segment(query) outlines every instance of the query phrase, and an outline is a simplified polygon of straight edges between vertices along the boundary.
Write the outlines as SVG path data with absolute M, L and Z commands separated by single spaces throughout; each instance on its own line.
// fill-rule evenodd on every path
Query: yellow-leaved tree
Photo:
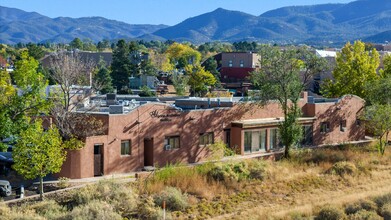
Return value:
M 365 99 L 367 95 L 365 88 L 365 84 L 378 79 L 377 69 L 379 66 L 380 61 L 378 52 L 374 48 L 370 51 L 366 51 L 365 44 L 360 41 L 355 41 L 353 45 L 348 42 L 342 49 L 341 53 L 337 53 L 336 62 L 336 66 L 332 73 L 333 79 L 326 80 L 322 87 L 322 92 L 325 97 L 339 97 L 347 94 L 351 94 L 359 96 Z

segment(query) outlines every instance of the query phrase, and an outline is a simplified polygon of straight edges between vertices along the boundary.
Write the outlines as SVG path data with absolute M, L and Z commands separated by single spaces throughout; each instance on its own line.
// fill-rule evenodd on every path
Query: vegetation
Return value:
M 106 64 L 101 58 L 98 64 L 98 65 L 98 66 L 94 75 L 93 84 L 94 89 L 102 94 L 113 93 L 114 91 L 113 85 L 112 84 L 112 80 L 111 76 L 110 71 L 106 66 Z
M 162 217 L 162 202 L 166 201 L 167 217 L 176 219 L 199 218 L 211 218 L 223 215 L 228 219 L 269 218 L 292 218 L 339 219 L 341 216 L 348 219 L 377 219 L 388 216 L 391 202 L 391 196 L 387 193 L 390 188 L 386 183 L 391 179 L 391 174 L 387 171 L 391 165 L 390 154 L 386 151 L 387 157 L 378 157 L 376 150 L 373 146 L 360 147 L 352 146 L 340 146 L 321 149 L 293 151 L 290 160 L 272 161 L 257 160 L 229 161 L 225 163 L 213 163 L 209 162 L 196 167 L 189 167 L 177 165 L 169 165 L 160 169 L 145 179 L 140 179 L 134 183 L 127 183 L 112 180 L 96 183 L 64 194 L 50 196 L 45 203 L 36 202 L 26 203 L 22 207 L 14 206 L 10 208 L 0 205 L 0 214 L 6 218 L 13 216 L 26 216 L 38 218 L 57 219 L 67 219 L 80 218 L 83 212 L 87 218 L 98 218 L 107 216 L 111 218 L 144 219 L 158 219 Z M 342 176 L 330 171 L 336 167 L 343 167 L 337 170 L 350 170 L 344 168 L 353 166 L 357 168 L 354 172 L 344 172 Z M 383 185 L 378 189 L 371 187 Z
M 38 61 L 29 56 L 27 52 L 21 52 L 21 58 L 16 63 L 17 69 L 10 74 L 4 70 L 0 70 L 0 131 L 0 140 L 11 137 L 17 138 L 21 132 L 27 128 L 29 123 L 29 117 L 33 117 L 39 114 L 47 112 L 49 104 L 45 97 L 45 90 L 47 83 L 42 73 L 38 72 Z M 19 92 L 12 86 L 14 85 L 18 88 Z M 2 142 L 0 142 L 0 151 L 2 148 Z
M 330 97 L 340 97 L 347 94 L 352 94 L 363 98 L 367 98 L 367 91 L 365 88 L 365 84 L 373 81 L 378 78 L 377 70 L 380 61 L 378 52 L 374 49 L 370 51 L 365 51 L 365 44 L 360 41 L 355 41 L 353 45 L 348 43 L 343 47 L 341 52 L 337 54 L 336 62 L 336 66 L 333 72 L 333 80 L 326 80 L 323 86 L 323 95 Z
M 113 60 L 111 65 L 113 84 L 114 88 L 118 91 L 125 89 L 129 84 L 129 78 L 131 75 L 131 69 L 130 71 L 131 65 L 130 61 L 128 58 L 130 52 L 129 49 L 128 44 L 124 41 L 126 40 L 119 40 L 116 45 L 115 49 L 113 51 Z
M 301 93 L 306 87 L 315 74 L 320 74 L 325 68 L 325 61 L 317 57 L 305 48 L 286 48 L 283 50 L 277 47 L 267 46 L 263 46 L 260 51 L 261 61 L 261 70 L 251 73 L 251 80 L 257 90 L 253 94 L 259 100 L 262 105 L 274 100 L 277 100 L 282 109 L 284 117 L 284 121 L 279 125 L 279 134 L 282 142 L 285 147 L 285 151 L 284 156 L 289 158 L 289 152 L 292 146 L 296 145 L 301 139 L 302 132 L 297 120 L 301 114 L 298 104 Z
M 39 188 L 41 200 L 43 199 L 43 178 L 50 173 L 58 173 L 61 169 L 62 164 L 65 160 L 66 153 L 63 149 L 61 136 L 56 128 L 49 128 L 46 132 L 42 126 L 42 121 L 37 119 L 35 122 L 31 123 L 27 129 L 21 132 L 20 137 L 13 152 L 13 159 L 15 163 L 13 167 L 18 173 L 29 179 L 33 179 L 39 177 L 40 183 L 40 188 Z

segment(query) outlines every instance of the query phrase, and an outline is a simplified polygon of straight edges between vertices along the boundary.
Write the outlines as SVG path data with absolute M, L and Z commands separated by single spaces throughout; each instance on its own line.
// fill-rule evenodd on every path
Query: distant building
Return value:
M 224 52 L 216 55 L 214 57 L 217 62 L 219 73 L 220 71 L 221 82 L 225 83 L 238 82 L 249 82 L 248 78 L 250 75 L 249 73 L 255 70 L 260 67 L 260 57 L 257 53 L 247 52 Z
M 103 59 L 107 66 L 110 66 L 112 62 L 112 52 L 95 52 L 77 51 L 63 51 L 58 53 L 66 53 L 70 54 L 74 53 L 79 55 L 81 60 L 83 61 L 87 61 L 88 60 L 93 62 L 96 64 L 98 64 L 101 58 Z M 42 63 L 43 67 L 47 67 L 46 68 L 50 67 L 51 57 L 55 55 L 55 53 L 51 53 L 43 57 L 40 61 Z

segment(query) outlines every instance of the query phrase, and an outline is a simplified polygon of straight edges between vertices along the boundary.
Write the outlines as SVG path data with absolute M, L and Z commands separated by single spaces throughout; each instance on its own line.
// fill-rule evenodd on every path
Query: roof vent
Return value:
M 124 106 L 120 105 L 110 105 L 109 108 L 109 114 L 123 114 L 124 112 Z

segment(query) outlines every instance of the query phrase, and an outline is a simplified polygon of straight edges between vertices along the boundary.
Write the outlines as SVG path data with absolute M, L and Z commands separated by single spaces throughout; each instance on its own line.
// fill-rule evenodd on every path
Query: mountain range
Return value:
M 213 41 L 225 41 L 232 42 L 246 40 L 273 43 L 305 43 L 323 45 L 338 43 L 359 39 L 367 40 L 373 42 L 380 42 L 391 41 L 391 0 L 359 0 L 344 4 L 326 4 L 307 6 L 295 6 L 285 7 L 269 11 L 257 16 L 238 11 L 232 11 L 219 8 L 211 12 L 187 19 L 175 26 L 157 25 L 145 25 L 129 24 L 100 17 L 70 18 L 65 17 L 51 18 L 32 12 L 27 12 L 17 9 L 8 8 L 0 6 L 0 43 L 14 44 L 20 42 L 40 42 L 44 41 L 57 42 L 69 42 L 76 37 L 83 39 L 88 38 L 95 42 L 104 39 L 117 39 L 121 38 L 130 39 L 187 41 L 198 43 Z

